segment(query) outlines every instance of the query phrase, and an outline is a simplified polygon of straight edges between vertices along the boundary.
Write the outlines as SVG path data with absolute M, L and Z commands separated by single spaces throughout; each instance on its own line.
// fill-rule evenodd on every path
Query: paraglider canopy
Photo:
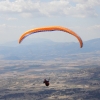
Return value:
M 67 28 L 60 26 L 47 26 L 49 27 L 44 27 L 36 28 L 26 31 L 28 32 L 23 33 L 19 39 L 19 43 L 21 43 L 24 38 L 32 34 L 40 32 L 51 31 L 62 31 L 70 34 L 76 37 L 78 40 L 80 44 L 80 48 L 84 47 L 83 46 L 83 43 L 81 38 L 73 31 Z

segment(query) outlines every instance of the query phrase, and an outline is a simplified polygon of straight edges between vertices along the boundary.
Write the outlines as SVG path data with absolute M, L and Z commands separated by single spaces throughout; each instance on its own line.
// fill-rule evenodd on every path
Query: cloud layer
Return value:
M 46 2 L 42 2 L 42 0 L 16 0 L 12 2 L 9 0 L 3 0 L 1 1 L 0 2 L 0 11 L 2 14 L 9 13 L 15 13 L 25 16 L 23 15 L 27 15 L 27 17 L 32 16 L 38 16 L 42 15 L 47 16 L 64 16 L 62 15 L 69 16 L 78 17 L 82 17 L 85 18 L 83 17 L 94 16 L 98 16 L 97 12 L 96 11 L 95 7 L 100 6 L 100 0 L 53 0 Z

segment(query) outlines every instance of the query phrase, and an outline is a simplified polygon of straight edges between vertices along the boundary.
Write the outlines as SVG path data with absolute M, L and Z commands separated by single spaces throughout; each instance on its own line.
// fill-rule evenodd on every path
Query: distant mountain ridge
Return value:
M 87 40 L 89 41 L 84 41 L 83 48 L 80 48 L 79 43 L 73 42 L 64 42 L 66 43 L 60 42 L 54 42 L 50 40 L 46 39 L 27 39 L 20 44 L 18 44 L 18 41 L 14 41 L 0 45 L 0 59 L 7 60 L 46 60 L 58 58 L 62 58 L 67 56 L 67 55 L 87 53 L 98 53 L 97 57 L 98 55 L 99 57 L 100 49 L 100 38 L 96 38 L 98 39 Z

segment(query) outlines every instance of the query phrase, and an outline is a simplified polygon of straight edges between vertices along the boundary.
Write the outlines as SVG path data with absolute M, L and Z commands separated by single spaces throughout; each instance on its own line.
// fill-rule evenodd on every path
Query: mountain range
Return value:
M 83 55 L 81 54 L 85 55 L 89 55 L 89 54 L 91 55 L 100 56 L 100 38 L 93 39 L 86 41 L 83 42 L 83 48 L 80 48 L 79 43 L 77 42 L 55 42 L 47 39 L 43 39 L 39 38 L 40 39 L 28 39 L 24 40 L 21 44 L 18 44 L 18 41 L 13 41 L 6 43 L 0 45 L 0 59 L 3 60 L 49 60 L 57 58 L 61 58 L 72 57 L 72 55 Z

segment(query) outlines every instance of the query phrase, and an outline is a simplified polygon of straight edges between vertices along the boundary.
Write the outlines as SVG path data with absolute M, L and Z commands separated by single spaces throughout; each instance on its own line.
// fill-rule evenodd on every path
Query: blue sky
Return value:
M 100 38 L 100 0 L 0 0 L 0 44 L 4 43 L 9 41 L 18 40 L 21 35 L 26 31 L 37 27 L 52 26 L 56 25 L 59 26 L 63 26 L 68 28 L 72 30 L 78 34 L 82 39 L 84 41 L 85 41 L 96 38 Z M 62 32 L 54 31 L 56 32 L 45 32 L 37 34 L 32 35 L 27 38 L 45 38 L 50 39 L 54 41 L 63 42 L 77 42 L 77 39 L 69 34 Z

